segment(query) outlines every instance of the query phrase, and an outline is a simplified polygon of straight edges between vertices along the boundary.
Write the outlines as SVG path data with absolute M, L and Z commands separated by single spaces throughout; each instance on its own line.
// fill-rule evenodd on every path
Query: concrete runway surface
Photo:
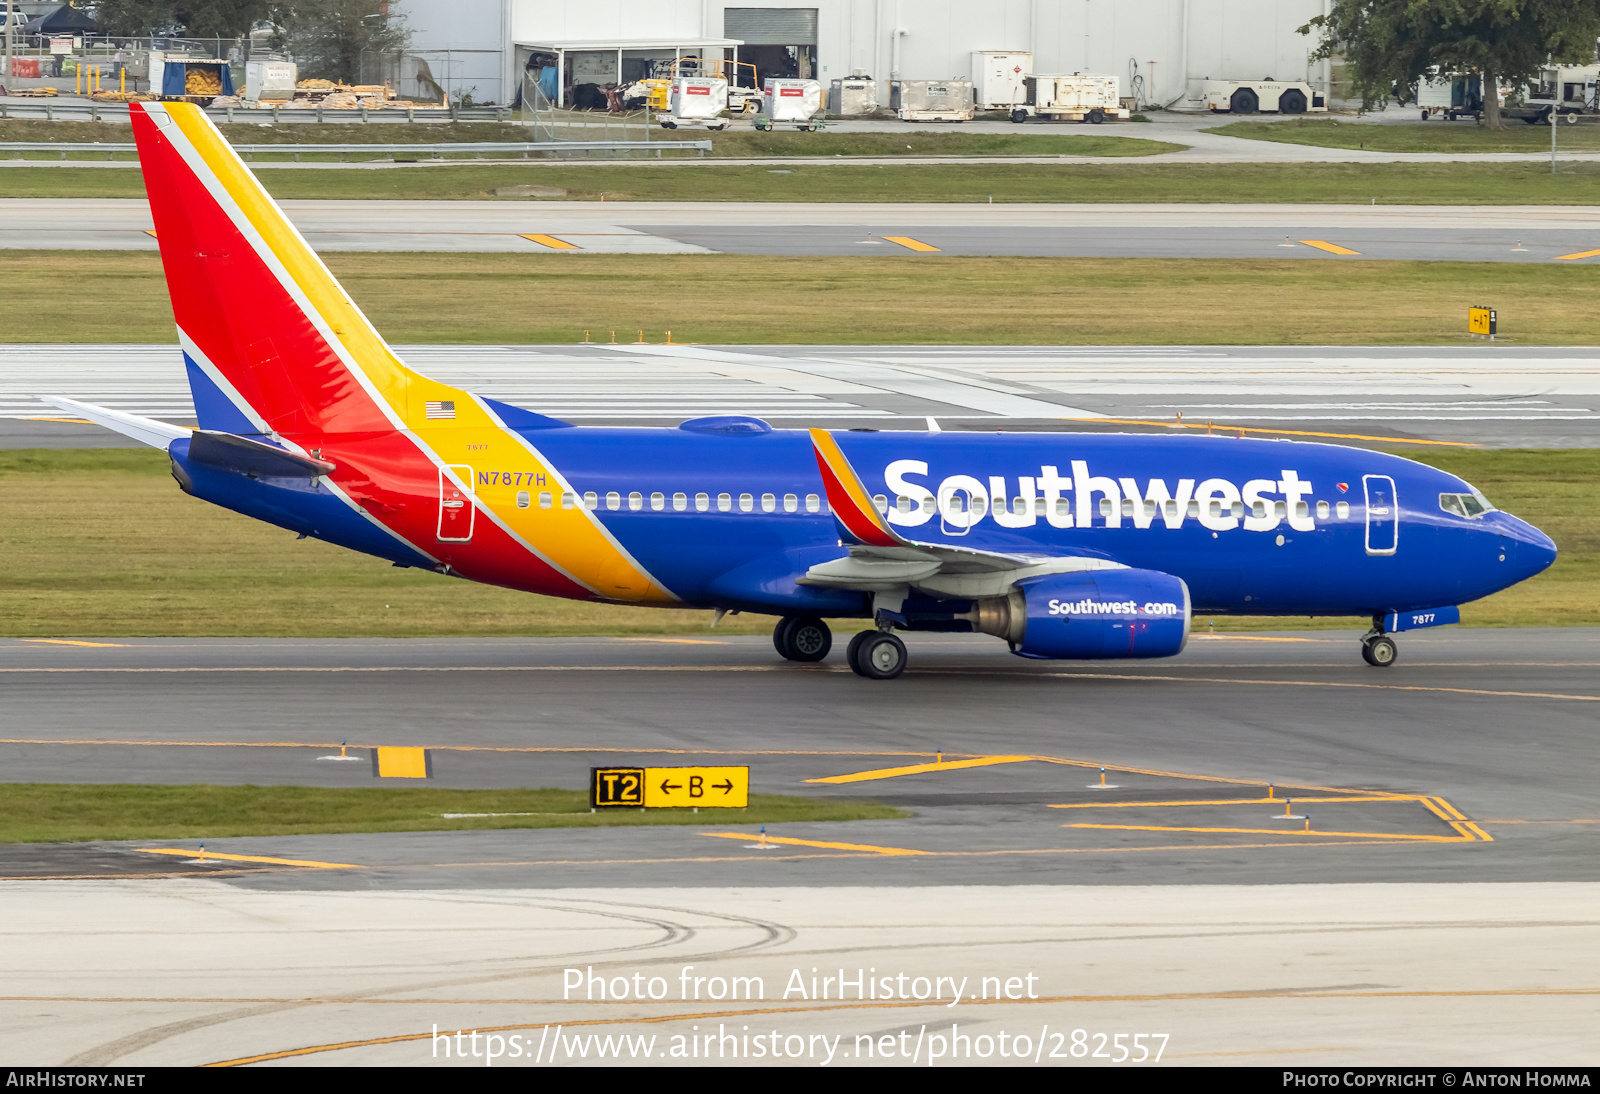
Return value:
M 1209 428 L 1358 445 L 1387 439 L 1510 447 L 1584 447 L 1600 444 L 1600 369 L 1590 348 L 1510 347 L 1478 343 L 1454 347 L 1015 347 L 569 345 L 565 346 L 400 346 L 402 359 L 437 380 L 581 424 L 670 425 L 699 414 L 755 414 L 783 427 L 925 429 L 931 416 L 945 429 L 1158 430 Z M 136 444 L 99 427 L 45 420 L 62 414 L 35 397 L 58 394 L 147 416 L 192 422 L 193 409 L 180 354 L 175 345 L 0 345 L 0 447 L 69 447 Z
M 787 1064 L 792 1066 L 1109 1065 L 1437 1065 L 1594 1065 L 1600 885 L 1198 885 L 1187 889 L 957 886 L 911 891 L 877 888 L 464 890 L 384 893 L 259 893 L 208 881 L 90 882 L 13 884 L 0 891 L 10 949 L 1 1041 L 12 1064 L 69 1063 L 123 1068 L 232 1062 L 266 1065 L 533 1066 Z M 589 999 L 565 987 L 591 976 L 663 999 Z M 870 980 L 879 998 L 856 999 L 855 981 Z
M 1600 953 L 1595 671 L 1600 630 L 1408 633 L 1392 672 L 1364 668 L 1352 633 L 1197 638 L 1179 659 L 1146 664 L 1024 663 L 987 639 L 914 635 L 909 674 L 888 686 L 860 680 L 837 665 L 787 666 L 762 638 L 316 641 L 222 640 L 0 641 L 0 769 L 17 781 L 376 784 L 368 764 L 325 762 L 338 742 L 432 746 L 436 786 L 583 785 L 590 762 L 749 763 L 757 791 L 869 797 L 910 808 L 908 820 L 769 826 L 775 850 L 761 851 L 749 826 L 704 825 L 209 839 L 205 863 L 142 849 L 195 851 L 196 841 L 11 846 L 0 863 L 0 920 L 11 943 L 0 1045 L 10 1063 L 136 1066 L 196 1063 L 481 1065 L 491 1044 L 501 1066 L 653 1059 L 713 1033 L 712 1062 L 773 1061 L 811 1065 L 963 1063 L 961 1035 L 992 1063 L 1033 1061 L 1069 1065 L 1113 1062 L 1120 1032 L 1169 1064 L 1594 1064 Z M 435 1056 L 434 1028 L 497 1031 L 459 1057 Z M 607 999 L 562 998 L 570 968 L 607 979 Z M 876 998 L 838 997 L 860 968 L 883 988 Z M 733 977 L 760 977 L 762 994 L 729 998 Z M 1076 1029 L 1096 1048 L 1113 1058 L 1073 1057 Z M 1287 795 L 1310 823 L 1274 819 Z M 865 777 L 842 785 L 803 781 L 848 772 Z M 615 999 L 620 985 L 661 999 Z
M 947 254 L 1100 257 L 1375 259 L 1582 263 L 1600 260 L 1600 210 L 1590 206 L 1468 207 L 1451 206 L 914 204 L 678 202 L 350 201 L 284 201 L 282 207 L 318 251 L 383 251 L 648 254 L 729 253 L 806 256 Z M 0 248 L 156 251 L 147 204 L 137 199 L 0 199 Z

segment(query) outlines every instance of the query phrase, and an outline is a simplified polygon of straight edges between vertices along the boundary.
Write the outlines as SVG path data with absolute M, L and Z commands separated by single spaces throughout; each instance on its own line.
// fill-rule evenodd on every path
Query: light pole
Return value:
M 4 88 L 8 96 L 12 86 L 12 71 L 14 4 L 14 0 L 6 0 L 5 24 L 4 33 L 5 67 Z

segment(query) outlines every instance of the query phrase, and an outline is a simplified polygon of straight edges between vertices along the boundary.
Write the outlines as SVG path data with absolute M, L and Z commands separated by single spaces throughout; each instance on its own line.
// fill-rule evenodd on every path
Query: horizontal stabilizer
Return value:
M 80 416 L 94 423 L 165 451 L 173 440 L 190 437 L 192 429 L 92 405 L 57 396 L 40 396 L 41 401 Z
M 194 430 L 187 455 L 193 461 L 256 477 L 276 478 L 313 477 L 329 474 L 336 469 L 336 465 L 327 461 L 297 454 L 264 442 L 223 432 Z

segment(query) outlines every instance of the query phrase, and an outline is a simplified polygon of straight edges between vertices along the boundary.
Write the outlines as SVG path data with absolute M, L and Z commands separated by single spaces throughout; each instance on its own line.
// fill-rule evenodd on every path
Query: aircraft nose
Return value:
M 1552 539 L 1532 524 L 1507 514 L 1499 513 L 1498 530 L 1506 542 L 1506 561 L 1514 565 L 1519 581 L 1542 572 L 1550 567 L 1557 557 L 1558 549 Z

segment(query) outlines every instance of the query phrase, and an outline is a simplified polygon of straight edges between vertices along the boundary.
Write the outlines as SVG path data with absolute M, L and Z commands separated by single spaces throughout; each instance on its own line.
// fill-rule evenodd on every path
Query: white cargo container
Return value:
M 1204 80 L 1202 84 L 1202 95 L 1206 108 L 1212 111 L 1238 114 L 1275 113 L 1292 115 L 1327 112 L 1326 99 L 1305 82 Z
M 821 84 L 814 80 L 786 78 L 767 78 L 763 84 L 762 116 L 754 123 L 758 129 L 772 129 L 779 125 L 790 126 L 807 131 L 821 128 L 820 117 L 823 109 Z
M 871 114 L 878 109 L 878 101 L 875 81 L 867 77 L 853 77 L 846 79 L 836 79 L 831 82 L 827 112 L 837 116 L 855 116 Z
M 1022 123 L 1030 116 L 1037 115 L 1059 119 L 1099 124 L 1107 118 L 1129 119 L 1131 112 L 1121 99 L 1119 78 L 1115 76 L 1079 73 L 1051 75 L 1030 73 L 1027 77 L 1029 95 L 1025 103 L 1012 109 L 1010 116 L 1013 122 Z
M 723 116 L 728 104 L 728 85 L 726 80 L 712 77 L 676 76 L 671 80 L 669 91 L 669 115 L 661 119 L 661 126 L 672 130 L 684 126 L 702 126 L 709 129 L 725 129 L 729 123 Z
M 1008 51 L 974 51 L 971 55 L 973 84 L 975 103 L 978 109 L 1012 109 L 1028 102 L 1026 76 L 1034 70 L 1032 52 Z
M 928 81 L 924 80 L 904 80 L 892 82 L 890 107 L 902 121 L 944 121 L 963 122 L 972 118 L 974 113 L 972 81 L 967 80 Z
M 244 98 L 248 101 L 284 101 L 293 99 L 297 80 L 297 64 L 290 62 L 279 61 L 249 60 L 246 66 L 246 92 Z

